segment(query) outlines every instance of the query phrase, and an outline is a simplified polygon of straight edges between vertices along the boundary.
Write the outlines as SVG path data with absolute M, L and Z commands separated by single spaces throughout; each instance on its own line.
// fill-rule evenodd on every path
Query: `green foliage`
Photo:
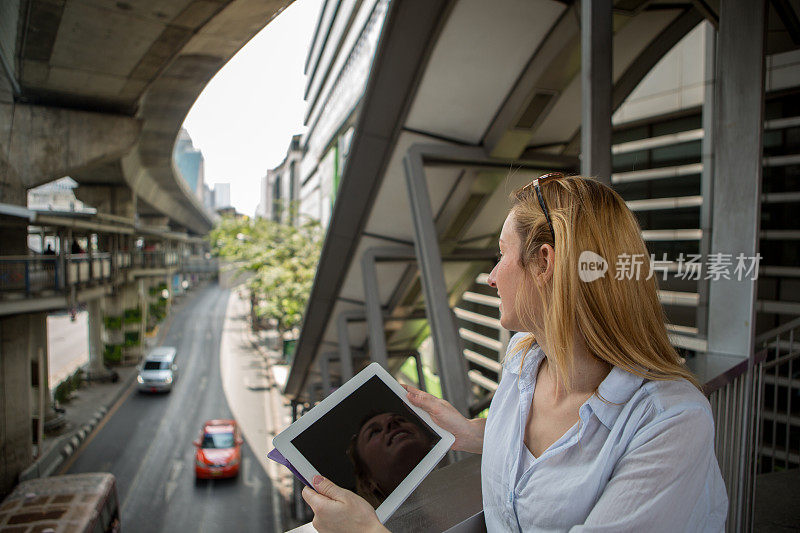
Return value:
M 117 363 L 121 361 L 123 349 L 123 344 L 106 344 L 104 350 L 104 358 L 106 362 L 113 363 Z
M 104 320 L 104 325 L 106 330 L 118 330 L 122 328 L 123 321 L 123 317 L 119 316 L 106 316 L 102 319 Z
M 54 392 L 54 399 L 59 403 L 63 403 L 68 402 L 73 391 L 78 389 L 82 383 L 83 379 L 83 371 L 79 368 L 70 376 L 64 379 L 56 388 Z
M 130 323 L 136 323 L 141 322 L 142 316 L 140 308 L 136 307 L 136 308 L 125 309 L 124 318 L 125 322 Z
M 166 289 L 167 289 L 167 284 L 162 282 L 156 286 L 150 287 L 148 291 L 150 296 L 160 296 L 162 292 Z
M 124 347 L 138 346 L 140 342 L 140 335 L 138 331 L 131 332 L 126 332 L 124 338 Z
M 148 309 L 149 317 L 151 317 L 156 321 L 160 321 L 164 319 L 166 315 L 166 300 L 161 299 L 156 303 L 150 303 Z
M 71 390 L 69 380 L 66 380 L 59 383 L 54 392 L 54 400 L 60 404 L 69 401 Z
M 83 381 L 83 370 L 80 368 L 78 368 L 69 379 L 71 380 L 71 385 L 74 390 L 79 389 Z
M 323 234 L 320 224 L 315 221 L 307 221 L 297 226 L 281 224 L 265 219 L 253 219 L 237 220 L 233 218 L 224 218 L 210 234 L 211 243 L 216 256 L 242 264 L 241 269 L 254 272 L 247 285 L 254 297 L 256 316 L 260 319 L 275 319 L 278 323 L 278 330 L 284 332 L 300 326 L 313 282 L 322 246 Z

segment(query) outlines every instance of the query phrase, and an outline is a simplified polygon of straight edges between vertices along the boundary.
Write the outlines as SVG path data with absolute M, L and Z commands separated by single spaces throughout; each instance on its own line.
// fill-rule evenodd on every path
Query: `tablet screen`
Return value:
M 377 376 L 373 376 L 342 401 L 290 441 L 318 472 L 340 486 L 357 493 L 377 508 L 442 438 L 418 416 Z

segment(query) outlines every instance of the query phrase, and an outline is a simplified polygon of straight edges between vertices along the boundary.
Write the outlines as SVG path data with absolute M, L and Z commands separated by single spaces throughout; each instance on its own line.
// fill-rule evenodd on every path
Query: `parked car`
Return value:
M 244 443 L 235 420 L 210 420 L 204 423 L 200 436 L 193 444 L 196 448 L 195 461 L 195 473 L 197 479 L 227 478 L 238 476 L 241 457 L 241 445 Z
M 173 347 L 157 347 L 148 354 L 144 361 L 139 367 L 139 372 L 137 377 L 138 387 L 141 392 L 168 392 L 171 390 L 178 373 L 178 367 L 176 361 L 177 350 Z

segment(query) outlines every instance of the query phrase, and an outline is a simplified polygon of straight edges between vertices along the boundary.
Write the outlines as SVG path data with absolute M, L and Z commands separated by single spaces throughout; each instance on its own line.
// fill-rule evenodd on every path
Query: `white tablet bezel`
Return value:
M 440 437 L 439 441 L 376 510 L 380 522 L 384 523 L 416 488 L 445 455 L 455 441 L 454 436 L 434 423 L 427 412 L 409 403 L 406 397 L 407 392 L 386 370 L 377 363 L 372 363 L 332 393 L 290 426 L 273 438 L 273 444 L 307 481 L 312 482 L 315 476 L 320 474 L 291 442 L 296 437 L 321 418 L 342 401 L 373 377 L 378 377 L 415 413 Z

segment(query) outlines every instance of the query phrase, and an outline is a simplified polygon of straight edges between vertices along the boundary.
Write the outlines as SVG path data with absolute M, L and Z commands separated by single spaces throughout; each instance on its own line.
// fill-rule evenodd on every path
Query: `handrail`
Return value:
M 794 329 L 800 327 L 800 316 L 790 321 L 785 324 L 763 333 L 756 337 L 755 344 L 758 345 L 764 341 L 771 340 L 782 334 Z
M 702 388 L 705 395 L 709 396 L 723 387 L 729 384 L 745 373 L 751 368 L 762 363 L 766 360 L 769 351 L 765 348 L 754 354 L 753 358 L 744 358 L 737 364 L 711 379 L 702 384 Z
M 0 257 L 0 261 L 12 261 L 16 262 L 23 261 L 54 261 L 58 259 L 58 256 L 54 255 L 4 255 Z

